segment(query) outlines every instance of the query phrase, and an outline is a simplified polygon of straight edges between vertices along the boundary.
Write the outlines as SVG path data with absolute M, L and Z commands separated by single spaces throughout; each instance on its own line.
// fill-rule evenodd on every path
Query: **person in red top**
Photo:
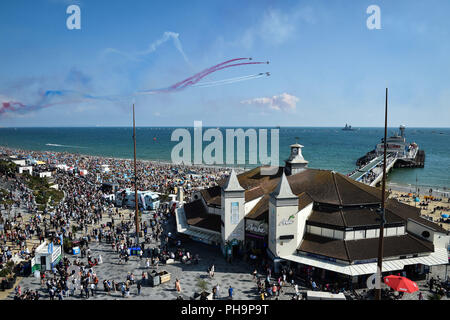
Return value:
M 41 276 L 41 285 L 42 287 L 45 283 L 45 273 L 42 273 Z

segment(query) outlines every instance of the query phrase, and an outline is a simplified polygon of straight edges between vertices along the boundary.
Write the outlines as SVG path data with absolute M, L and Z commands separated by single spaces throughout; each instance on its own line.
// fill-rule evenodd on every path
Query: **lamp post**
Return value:
M 388 88 L 386 88 L 385 113 L 384 141 L 383 169 L 382 184 L 382 193 L 381 206 L 380 210 L 381 216 L 379 240 L 378 255 L 378 259 L 377 264 L 378 268 L 377 273 L 379 272 L 380 282 L 380 287 L 376 289 L 376 299 L 381 301 L 381 289 L 382 267 L 383 249 L 384 235 L 385 213 L 385 201 L 386 179 L 386 167 L 387 141 L 386 143 L 387 137 L 387 121 L 388 99 Z
M 138 198 L 137 177 L 136 155 L 136 143 L 135 122 L 135 114 L 134 103 L 133 106 L 133 132 L 134 152 L 134 175 L 135 195 L 135 214 L 136 234 L 136 244 L 138 247 L 139 243 L 139 231 L 140 233 L 139 226 L 139 215 Z

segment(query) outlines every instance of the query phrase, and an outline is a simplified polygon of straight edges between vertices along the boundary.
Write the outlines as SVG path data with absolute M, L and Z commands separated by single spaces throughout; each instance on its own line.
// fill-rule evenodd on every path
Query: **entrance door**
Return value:
M 41 256 L 40 263 L 41 267 L 41 271 L 45 272 L 46 270 L 46 256 Z
M 232 254 L 234 259 L 238 257 L 239 251 L 239 245 L 234 245 L 232 248 Z

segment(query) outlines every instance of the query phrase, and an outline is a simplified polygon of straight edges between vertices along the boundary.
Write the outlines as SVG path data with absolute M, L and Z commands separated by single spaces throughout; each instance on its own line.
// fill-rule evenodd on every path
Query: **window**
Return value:
M 395 236 L 397 233 L 397 228 L 393 227 L 395 228 L 387 228 L 386 230 L 387 232 L 387 236 Z
M 322 236 L 330 238 L 333 238 L 333 229 L 323 228 L 322 229 Z
M 367 230 L 366 231 L 366 238 L 375 238 L 376 236 L 377 230 L 373 229 L 369 229 Z
M 397 235 L 404 235 L 405 233 L 405 227 L 403 226 L 399 227 L 397 227 Z
M 354 237 L 355 240 L 362 239 L 366 238 L 365 237 L 365 230 L 356 230 L 358 231 L 354 231 L 355 236 Z
M 430 237 L 430 233 L 427 231 L 423 231 L 422 233 L 422 237 L 426 238 Z
M 320 227 L 312 226 L 311 225 L 311 229 L 310 233 L 313 234 L 317 235 L 321 235 L 321 229 Z
M 231 224 L 233 224 L 235 225 L 239 223 L 239 203 L 237 202 L 232 202 L 231 205 Z
M 332 238 L 339 239 L 343 240 L 344 238 L 344 232 L 339 230 L 334 230 L 334 237 Z
M 345 234 L 345 240 L 354 240 L 355 236 L 355 232 L 353 231 L 347 231 Z

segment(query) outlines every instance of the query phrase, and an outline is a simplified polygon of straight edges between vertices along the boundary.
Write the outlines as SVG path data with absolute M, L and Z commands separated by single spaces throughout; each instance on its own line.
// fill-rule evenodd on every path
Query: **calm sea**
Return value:
M 43 150 L 123 158 L 133 158 L 132 128 L 122 127 L 101 127 L 99 128 L 0 128 L 0 146 L 30 150 Z M 330 169 L 345 174 L 355 169 L 355 163 L 358 158 L 374 148 L 384 134 L 383 128 L 362 128 L 357 131 L 343 131 L 339 128 L 329 128 L 281 127 L 279 133 L 279 150 L 280 162 L 287 158 L 290 152 L 289 145 L 296 142 L 296 136 L 300 144 L 304 145 L 303 152 L 305 159 L 309 161 L 309 167 L 313 168 Z M 408 142 L 416 142 L 426 153 L 425 168 L 409 169 L 395 169 L 389 175 L 389 182 L 404 185 L 416 185 L 416 176 L 419 185 L 434 187 L 450 187 L 450 128 L 407 128 L 405 134 Z M 137 127 L 137 159 L 170 161 L 172 148 L 179 142 L 171 140 L 171 134 L 177 128 L 163 127 Z M 388 135 L 398 132 L 397 128 L 389 128 Z M 186 128 L 192 133 L 191 143 L 193 148 L 193 128 Z M 225 144 L 225 128 L 221 128 Z M 270 150 L 270 134 L 267 148 Z M 204 142 L 205 147 L 210 142 Z

